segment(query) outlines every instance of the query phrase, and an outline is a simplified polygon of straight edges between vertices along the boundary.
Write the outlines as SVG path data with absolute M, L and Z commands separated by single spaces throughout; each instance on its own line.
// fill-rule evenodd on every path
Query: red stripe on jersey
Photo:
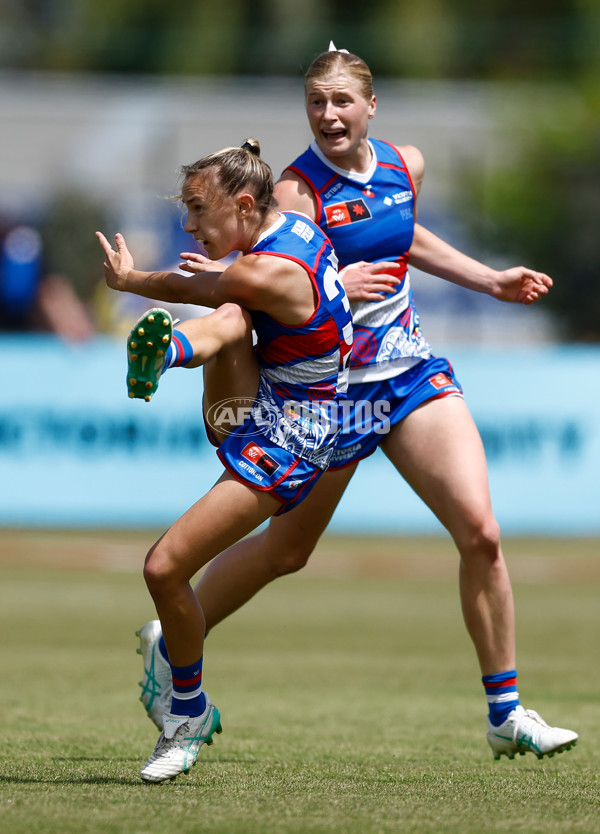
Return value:
M 339 334 L 335 322 L 329 319 L 317 332 L 302 334 L 283 334 L 275 338 L 266 345 L 259 345 L 258 347 L 261 358 L 267 363 L 273 365 L 283 365 L 312 357 L 329 354 L 341 347 Z
M 405 161 L 398 148 L 385 140 L 381 140 L 391 148 L 397 155 L 401 161 L 404 170 L 410 183 L 412 192 L 413 192 L 413 197 L 416 202 L 417 198 L 417 194 L 411 174 Z
M 311 189 L 315 197 L 317 204 L 316 219 L 320 218 L 322 211 L 322 201 L 321 197 L 314 184 L 306 174 L 298 168 L 292 165 L 285 169 L 291 171 L 302 178 L 308 185 Z
M 335 180 L 339 178 L 338 174 L 334 174 L 325 184 L 325 185 L 321 187 L 319 193 L 322 193 L 326 191 L 335 181 Z

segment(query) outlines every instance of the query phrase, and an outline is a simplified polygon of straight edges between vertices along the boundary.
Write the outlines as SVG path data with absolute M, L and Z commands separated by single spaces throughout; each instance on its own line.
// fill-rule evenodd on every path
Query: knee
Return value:
M 492 566 L 502 559 L 500 529 L 495 517 L 491 514 L 470 525 L 467 533 L 457 543 L 463 561 L 470 562 L 484 560 Z
M 147 587 L 153 599 L 158 599 L 162 596 L 169 593 L 169 585 L 174 581 L 174 573 L 170 566 L 170 560 L 167 553 L 164 548 L 158 544 L 153 546 L 146 556 L 143 572 L 144 579 Z
M 299 571 L 305 566 L 314 548 L 310 546 L 299 543 L 291 547 L 279 549 L 276 554 L 270 554 L 268 561 L 274 577 L 278 577 Z
M 234 338 L 241 340 L 246 339 L 252 332 L 252 320 L 250 314 L 237 304 L 229 302 L 218 307 L 212 315 L 221 320 L 226 325 L 228 333 Z

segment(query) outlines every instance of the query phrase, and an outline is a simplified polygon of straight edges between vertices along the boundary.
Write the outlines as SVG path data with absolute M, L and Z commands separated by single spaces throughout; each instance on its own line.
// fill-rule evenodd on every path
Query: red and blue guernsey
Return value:
M 338 262 L 330 242 L 317 225 L 303 215 L 287 212 L 280 214 L 276 223 L 263 233 L 249 254 L 269 255 L 294 261 L 305 269 L 313 285 L 316 302 L 314 313 L 302 324 L 294 326 L 285 324 L 261 311 L 250 311 L 257 338 L 256 349 L 260 366 L 259 394 L 251 414 L 259 431 L 276 444 L 324 469 L 328 466 L 336 439 L 341 427 L 342 417 L 338 404 L 345 396 L 348 384 L 348 370 L 352 341 L 352 319 L 349 302 L 337 271 Z
M 431 348 L 422 335 L 407 270 L 408 254 L 413 239 L 415 195 L 414 187 L 403 158 L 394 146 L 382 140 L 369 140 L 373 160 L 365 173 L 351 172 L 336 166 L 326 158 L 315 142 L 287 168 L 302 177 L 313 191 L 317 204 L 317 222 L 331 240 L 342 267 L 360 261 L 397 261 L 398 267 L 393 274 L 402 279 L 395 292 L 381 301 L 362 301 L 351 304 L 354 321 L 354 342 L 350 366 L 350 384 L 393 377 L 431 356 Z

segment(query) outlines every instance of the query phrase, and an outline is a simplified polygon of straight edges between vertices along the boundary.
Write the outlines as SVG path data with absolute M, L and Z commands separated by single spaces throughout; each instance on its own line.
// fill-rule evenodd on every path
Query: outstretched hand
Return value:
M 360 301 L 379 301 L 396 291 L 396 287 L 402 280 L 391 274 L 386 274 L 386 270 L 398 271 L 398 263 L 385 261 L 374 263 L 361 261 L 344 267 L 339 273 L 348 297 L 351 302 Z
M 182 270 L 194 274 L 200 274 L 204 272 L 222 272 L 227 268 L 227 264 L 222 263 L 218 261 L 213 261 L 201 253 L 195 252 L 182 252 L 180 255 L 181 261 L 178 267 Z
M 529 305 L 537 301 L 548 293 L 553 284 L 552 280 L 548 275 L 520 266 L 498 272 L 497 286 L 492 295 L 499 300 Z
M 128 273 L 134 268 L 134 263 L 133 258 L 128 249 L 124 237 L 118 233 L 115 236 L 116 252 L 112 247 L 107 238 L 100 232 L 96 232 L 96 236 L 106 256 L 106 260 L 104 263 L 104 270 L 106 283 L 111 288 L 117 290 L 124 290 L 126 286 L 126 281 Z

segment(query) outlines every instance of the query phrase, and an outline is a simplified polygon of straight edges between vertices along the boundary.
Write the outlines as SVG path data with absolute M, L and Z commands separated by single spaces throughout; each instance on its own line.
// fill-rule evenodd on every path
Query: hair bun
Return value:
M 242 143 L 241 148 L 251 153 L 256 156 L 260 157 L 260 145 L 257 139 L 252 137 L 248 138 Z

